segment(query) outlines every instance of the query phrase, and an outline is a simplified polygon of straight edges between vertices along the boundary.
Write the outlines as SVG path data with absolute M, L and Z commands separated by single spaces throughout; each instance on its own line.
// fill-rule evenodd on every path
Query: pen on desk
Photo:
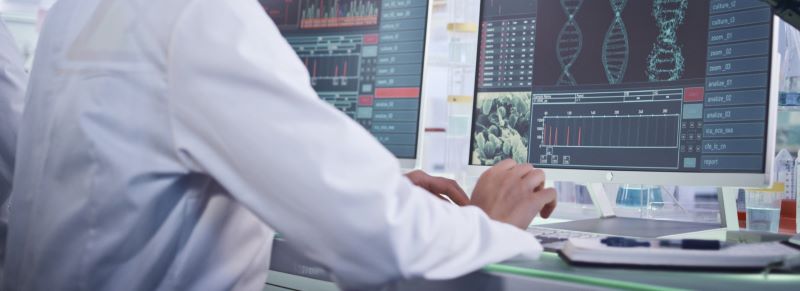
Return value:
M 644 240 L 639 240 L 631 238 L 617 237 L 609 237 L 601 240 L 601 242 L 611 247 L 621 247 L 625 248 L 638 247 L 646 247 L 657 246 L 661 248 L 677 248 L 691 250 L 719 250 L 727 246 L 724 242 L 713 240 L 681 239 L 683 240 L 656 240 L 652 241 Z
M 719 250 L 727 246 L 725 243 L 717 240 L 709 240 L 687 239 L 680 240 L 659 240 L 659 247 L 676 248 L 696 250 Z

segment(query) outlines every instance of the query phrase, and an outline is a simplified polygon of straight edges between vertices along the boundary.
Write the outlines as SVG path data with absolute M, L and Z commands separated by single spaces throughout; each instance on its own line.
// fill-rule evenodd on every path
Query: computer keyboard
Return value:
M 605 238 L 607 235 L 574 231 L 554 229 L 535 226 L 537 227 L 532 226 L 527 229 L 527 231 L 536 237 L 547 252 L 556 252 L 562 248 L 568 239 L 573 238 Z

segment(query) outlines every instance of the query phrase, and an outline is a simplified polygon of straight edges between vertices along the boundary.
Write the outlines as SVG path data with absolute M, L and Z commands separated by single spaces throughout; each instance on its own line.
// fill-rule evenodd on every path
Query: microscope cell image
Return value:
M 474 125 L 474 134 L 472 158 L 473 164 L 490 166 L 506 159 L 513 159 L 519 163 L 527 163 L 528 149 L 530 137 L 531 111 L 531 92 L 502 92 L 500 93 L 480 93 L 476 102 L 475 115 L 477 119 Z

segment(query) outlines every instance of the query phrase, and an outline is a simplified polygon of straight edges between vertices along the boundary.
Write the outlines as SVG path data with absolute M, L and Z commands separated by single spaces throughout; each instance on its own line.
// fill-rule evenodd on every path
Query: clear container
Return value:
M 746 202 L 746 225 L 748 230 L 763 231 L 778 233 L 779 229 L 781 206 L 781 202 L 783 198 L 785 187 L 784 183 L 775 183 L 771 189 L 748 189 L 745 196 Z
M 647 207 L 656 207 L 664 202 L 661 187 L 649 185 L 625 185 L 620 187 L 617 192 L 616 205 L 620 207 L 646 208 Z

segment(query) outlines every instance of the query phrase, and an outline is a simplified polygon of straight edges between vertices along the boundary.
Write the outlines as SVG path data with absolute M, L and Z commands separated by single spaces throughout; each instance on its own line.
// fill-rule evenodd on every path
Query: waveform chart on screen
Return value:
M 362 48 L 364 41 L 364 37 L 360 35 L 332 35 L 324 37 L 294 37 L 290 39 L 293 47 L 308 70 L 312 84 L 317 91 L 352 92 L 357 92 L 361 70 L 375 70 L 364 63 Z
M 378 24 L 380 9 L 380 1 L 376 0 L 304 0 L 301 5 L 300 20 L 300 29 L 336 28 L 349 27 L 370 26 L 374 26 Z
M 375 58 L 364 58 L 365 38 L 368 50 L 376 48 L 372 45 L 376 36 L 372 35 L 366 36 L 358 34 L 349 34 L 347 35 L 337 35 L 301 37 L 293 37 L 289 38 L 291 44 L 308 71 L 311 83 L 321 98 L 352 117 L 356 118 L 359 99 L 363 92 L 362 88 L 363 82 L 372 82 L 374 78 L 370 74 L 375 71 Z
M 358 91 L 358 78 L 359 56 L 305 56 L 303 60 L 310 73 L 312 86 L 319 91 Z
M 641 90 L 618 92 L 540 94 L 533 95 L 534 136 L 531 143 L 531 161 L 535 163 L 566 167 L 590 167 L 594 165 L 611 165 L 618 168 L 636 168 L 647 167 L 667 169 L 674 169 L 678 167 L 682 110 L 683 90 L 679 89 L 668 90 Z
M 300 0 L 258 0 L 268 15 L 277 26 L 293 28 L 299 26 L 300 16 L 299 14 L 300 10 Z

